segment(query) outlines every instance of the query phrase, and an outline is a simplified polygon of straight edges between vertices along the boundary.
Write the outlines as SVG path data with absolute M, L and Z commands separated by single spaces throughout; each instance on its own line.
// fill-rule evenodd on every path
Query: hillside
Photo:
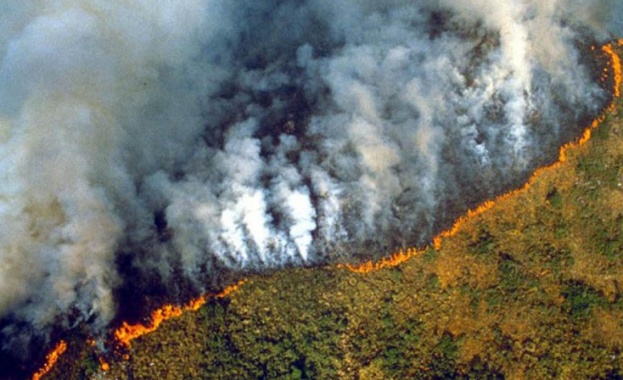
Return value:
M 403 263 L 363 274 L 341 267 L 283 270 L 272 274 L 251 276 L 241 288 L 224 298 L 211 299 L 199 311 L 168 320 L 154 332 L 132 342 L 126 360 L 111 354 L 109 371 L 101 371 L 98 356 L 78 332 L 68 339 L 68 349 L 46 379 L 192 379 L 296 379 L 509 378 L 516 379 L 583 378 L 615 379 L 623 377 L 623 294 L 623 121 L 623 102 L 617 97 L 613 108 L 593 131 L 591 139 L 581 146 L 565 150 L 564 162 L 538 171 L 527 189 L 503 197 L 463 221 L 454 232 L 442 238 L 436 248 L 428 248 Z

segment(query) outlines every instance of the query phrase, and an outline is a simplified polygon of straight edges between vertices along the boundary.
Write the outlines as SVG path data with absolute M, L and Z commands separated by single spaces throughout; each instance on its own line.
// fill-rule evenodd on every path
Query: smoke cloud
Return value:
M 119 306 L 116 290 L 131 286 L 141 289 L 140 281 L 163 284 L 188 283 L 200 290 L 218 283 L 223 272 L 267 269 L 368 258 L 398 247 L 424 244 L 468 208 L 523 181 L 538 166 L 555 159 L 558 147 L 576 136 L 587 116 L 596 114 L 607 98 L 590 69 L 589 45 L 622 32 L 620 1 L 538 0 L 347 1 L 103 0 L 25 0 L 0 4 L 0 298 L 1 340 L 3 351 L 21 352 L 33 334 L 45 337 L 52 326 L 71 327 L 84 321 L 99 332 L 113 319 Z

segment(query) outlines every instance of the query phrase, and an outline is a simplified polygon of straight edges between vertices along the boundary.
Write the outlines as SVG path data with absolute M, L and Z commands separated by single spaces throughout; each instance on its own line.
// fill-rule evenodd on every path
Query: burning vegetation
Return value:
M 221 378 L 365 378 L 373 379 L 403 377 L 432 378 L 555 378 L 572 374 L 580 377 L 613 378 L 623 375 L 623 325 L 623 306 L 619 280 L 623 275 L 623 168 L 623 129 L 620 94 L 622 76 L 620 54 L 623 39 L 601 48 L 611 61 L 604 78 L 613 81 L 613 100 L 577 141 L 561 147 L 558 162 L 538 170 L 522 188 L 490 200 L 458 219 L 451 228 L 439 234 L 427 249 L 407 249 L 378 262 L 313 269 L 290 269 L 267 276 L 251 276 L 241 292 L 233 293 L 242 283 L 229 287 L 215 297 L 201 297 L 182 307 L 167 305 L 153 312 L 146 324 L 125 324 L 114 331 L 115 340 L 133 356 L 131 362 L 114 363 L 109 369 L 111 376 L 178 378 L 183 376 Z M 85 370 L 68 358 L 49 378 L 77 378 Z M 48 372 L 67 346 L 62 342 L 48 356 L 48 362 L 34 377 Z M 157 329 L 163 321 L 174 317 L 164 331 Z M 129 342 L 153 331 L 132 347 Z M 198 314 L 183 313 L 194 309 Z

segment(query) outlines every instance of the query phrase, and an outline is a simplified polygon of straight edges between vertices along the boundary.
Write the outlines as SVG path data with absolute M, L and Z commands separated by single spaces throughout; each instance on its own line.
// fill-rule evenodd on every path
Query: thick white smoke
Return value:
M 349 1 L 113 0 L 25 0 L 0 4 L 0 318 L 4 318 L 3 339 L 5 350 L 19 341 L 21 323 L 44 333 L 49 326 L 89 320 L 97 330 L 111 320 L 117 307 L 112 291 L 132 281 L 119 266 L 120 256 L 139 276 L 170 281 L 173 272 L 200 288 L 221 269 L 251 270 L 327 262 L 384 252 L 389 247 L 424 243 L 468 207 L 522 181 L 537 166 L 555 157 L 558 145 L 572 138 L 583 115 L 597 112 L 606 95 L 594 82 L 579 50 L 583 44 L 610 37 L 622 12 L 619 1 L 542 0 Z

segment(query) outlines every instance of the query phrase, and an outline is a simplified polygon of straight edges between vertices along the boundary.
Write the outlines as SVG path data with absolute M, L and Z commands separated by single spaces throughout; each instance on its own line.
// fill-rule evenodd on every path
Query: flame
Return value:
M 554 164 L 537 169 L 525 184 L 520 188 L 496 197 L 492 200 L 487 200 L 474 209 L 468 210 L 466 214 L 458 218 L 451 228 L 443 231 L 433 238 L 432 247 L 436 250 L 441 249 L 443 240 L 453 236 L 460 231 L 466 221 L 485 212 L 504 200 L 518 195 L 528 190 L 545 170 L 553 170 L 561 166 L 567 159 L 567 151 L 583 145 L 590 140 L 593 129 L 599 126 L 615 108 L 615 100 L 620 97 L 621 85 L 623 81 L 623 72 L 621 58 L 614 50 L 612 44 L 607 44 L 601 47 L 602 52 L 609 56 L 611 68 L 604 68 L 605 80 L 612 70 L 613 87 L 613 97 L 611 102 L 583 133 L 581 137 L 575 142 L 567 143 L 560 148 L 558 160 Z M 411 258 L 423 253 L 426 249 L 408 248 L 383 259 L 379 262 L 370 261 L 357 265 L 338 265 L 338 267 L 345 267 L 349 270 L 356 273 L 367 273 L 390 267 L 398 266 Z M 623 47 L 623 39 L 619 39 L 616 44 Z
M 195 311 L 205 304 L 210 297 L 219 298 L 223 298 L 240 288 L 247 280 L 245 279 L 227 287 L 222 291 L 215 295 L 203 295 L 191 301 L 187 304 L 182 306 L 167 304 L 153 311 L 150 316 L 147 324 L 138 323 L 133 325 L 123 322 L 121 326 L 114 331 L 113 335 L 117 343 L 123 347 L 129 348 L 132 341 L 144 335 L 154 331 L 165 321 L 169 319 L 181 316 L 186 311 Z
M 407 261 L 413 257 L 417 256 L 425 252 L 416 248 L 408 248 L 406 249 L 402 249 L 396 253 L 393 254 L 388 257 L 381 259 L 381 261 L 375 262 L 369 261 L 362 264 L 355 265 L 347 264 L 338 264 L 337 267 L 340 268 L 345 267 L 349 270 L 356 273 L 367 273 L 380 270 L 386 268 L 395 267 Z
M 612 102 L 604 109 L 601 115 L 592 122 L 590 126 L 586 128 L 578 141 L 566 144 L 560 148 L 559 159 L 553 164 L 536 170 L 527 182 L 520 188 L 484 202 L 474 209 L 470 210 L 456 221 L 450 229 L 443 231 L 434 237 L 432 246 L 436 251 L 441 248 L 443 239 L 454 236 L 468 219 L 479 215 L 490 209 L 503 200 L 517 195 L 529 189 L 544 171 L 557 168 L 567 159 L 566 152 L 571 149 L 581 146 L 591 139 L 592 130 L 602 123 L 608 114 L 614 110 L 616 98 L 620 97 L 620 87 L 623 80 L 623 70 L 620 56 L 615 52 L 611 43 L 601 47 L 602 52 L 610 56 L 612 76 L 614 83 Z M 165 321 L 172 318 L 181 316 L 185 311 L 196 311 L 205 304 L 210 297 L 219 298 L 224 298 L 241 287 L 248 280 L 244 279 L 237 283 L 227 287 L 215 295 L 202 295 L 183 306 L 165 305 L 151 313 L 148 324 L 137 324 L 131 325 L 125 322 L 114 331 L 113 335 L 118 344 L 126 348 L 130 347 L 132 341 L 144 335 L 154 331 Z M 386 268 L 395 267 L 423 253 L 426 249 L 407 248 L 377 262 L 369 261 L 360 265 L 340 264 L 338 268 L 346 267 L 350 271 L 357 273 L 368 273 Z M 67 349 L 66 341 L 60 341 L 57 345 L 46 357 L 46 363 L 33 375 L 32 380 L 39 380 L 50 371 L 59 358 Z M 110 368 L 110 364 L 100 357 L 99 360 L 101 369 L 107 372 Z M 604 80 L 610 75 L 610 69 L 604 68 Z M 623 47 L 623 39 L 619 39 L 616 44 Z M 130 357 L 126 354 L 122 356 L 127 360 Z
M 33 375 L 32 380 L 39 380 L 51 370 L 57 361 L 60 357 L 67 349 L 67 345 L 65 341 L 61 340 L 52 350 L 46 357 L 46 361 L 44 365 Z
M 110 369 L 110 365 L 104 358 L 100 356 L 98 359 L 100 366 L 101 370 L 105 372 L 109 371 Z
M 621 65 L 621 59 L 619 55 L 614 51 L 612 44 L 607 44 L 602 47 L 602 51 L 609 55 L 611 59 L 612 68 L 614 72 L 613 74 L 614 78 L 614 97 L 616 98 L 620 97 L 620 84 L 623 78 L 622 70 Z M 623 39 L 619 39 L 617 42 L 619 46 L 623 46 Z M 611 105 L 613 108 L 613 103 Z

